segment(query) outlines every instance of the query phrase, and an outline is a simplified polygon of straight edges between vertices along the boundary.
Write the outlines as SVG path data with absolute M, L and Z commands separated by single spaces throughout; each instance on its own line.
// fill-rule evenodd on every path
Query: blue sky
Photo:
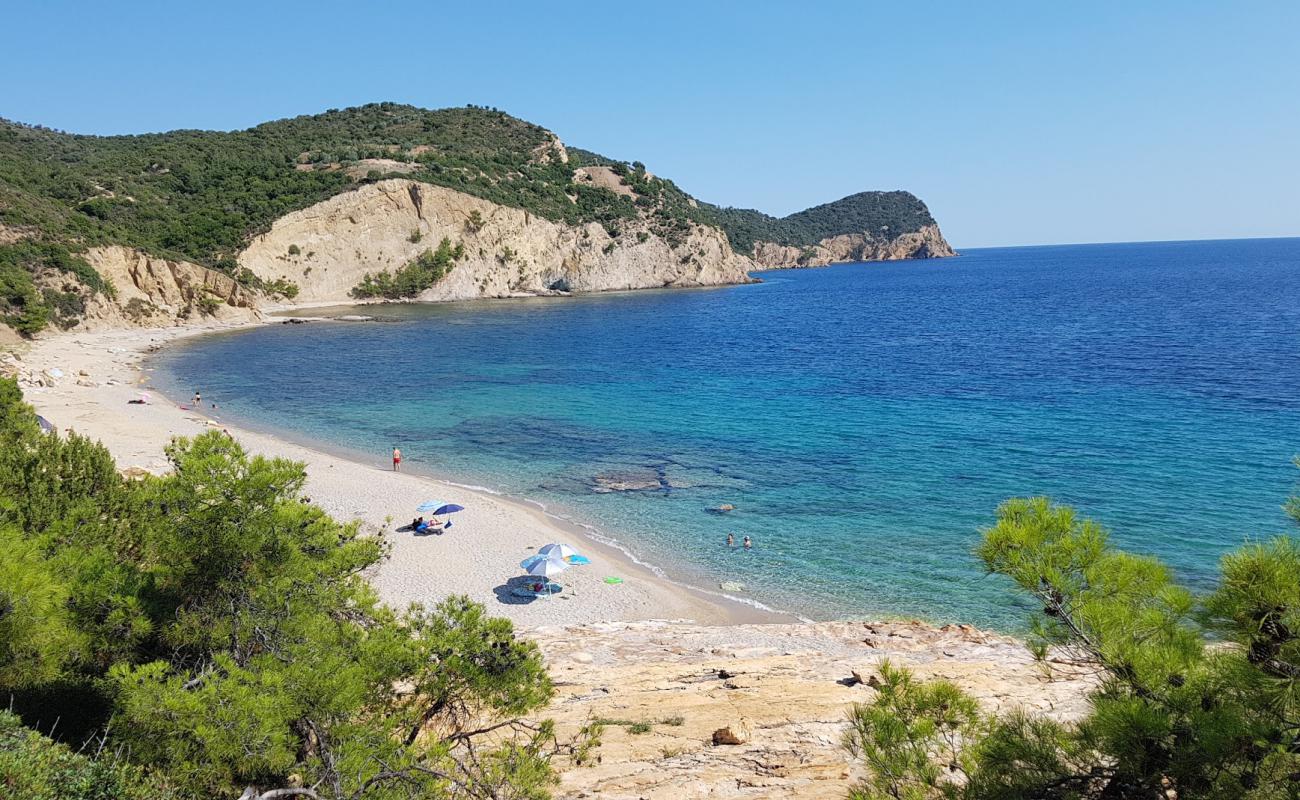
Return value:
M 266 120 L 384 99 L 437 108 L 472 103 L 497 107 L 555 130 L 565 142 L 648 165 L 703 199 L 783 214 L 865 189 L 909 188 L 925 200 L 957 247 L 1065 242 L 1300 235 L 1300 2 L 888 2 L 617 2 L 562 3 L 440 2 L 79 3 L 50 1 L 9 5 L 0 60 L 0 116 L 83 133 L 130 133 L 182 128 L 244 128 Z

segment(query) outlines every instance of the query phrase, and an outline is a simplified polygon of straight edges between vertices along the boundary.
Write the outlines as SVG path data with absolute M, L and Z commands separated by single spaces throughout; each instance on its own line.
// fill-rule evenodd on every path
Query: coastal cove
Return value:
M 1195 587 L 1209 582 L 1219 556 L 1246 538 L 1264 538 L 1285 528 L 1280 504 L 1298 477 L 1289 460 L 1300 450 L 1300 309 L 1300 239 L 972 250 L 953 260 L 857 265 L 765 273 L 763 284 L 729 288 L 366 308 L 376 322 L 268 326 L 190 339 L 152 357 L 150 379 L 173 399 L 201 390 L 222 421 L 380 463 L 398 445 L 413 470 L 533 500 L 694 586 L 742 583 L 745 599 L 812 618 L 911 616 L 1015 630 L 1024 616 L 1003 583 L 982 576 L 969 552 L 999 502 L 1008 496 L 1047 494 L 1106 524 L 1119 546 L 1158 555 Z M 756 539 L 752 553 L 724 546 L 728 531 Z M 340 317 L 355 307 L 311 311 Z

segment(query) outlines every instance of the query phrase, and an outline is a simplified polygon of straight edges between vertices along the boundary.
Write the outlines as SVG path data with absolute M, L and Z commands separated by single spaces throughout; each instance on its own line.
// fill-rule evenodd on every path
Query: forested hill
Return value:
M 7 122 L 0 123 L 0 224 L 16 228 L 35 227 L 48 238 L 87 244 L 120 243 L 209 265 L 219 265 L 277 218 L 365 182 L 396 174 L 450 187 L 506 205 L 525 208 L 551 219 L 573 221 L 608 220 L 636 213 L 613 192 L 571 185 L 572 171 L 558 156 L 562 145 L 547 130 L 498 111 L 474 107 L 433 110 L 383 103 L 266 123 L 244 131 L 224 132 L 184 130 L 158 134 L 100 137 L 69 134 Z
M 757 258 L 761 242 L 803 247 L 840 232 L 892 237 L 934 224 L 923 203 L 906 192 L 865 193 L 779 219 L 755 211 L 723 208 L 694 200 L 672 181 L 649 173 L 639 161 L 626 162 L 567 147 L 548 130 L 491 108 L 475 107 L 429 110 L 388 102 L 275 121 L 232 132 L 186 130 L 140 135 L 90 137 L 0 119 L 0 320 L 26 333 L 41 329 L 49 319 L 72 325 L 88 294 L 113 290 L 79 254 L 100 245 L 121 245 L 157 257 L 185 261 L 220 270 L 244 282 L 251 276 L 236 261 L 252 240 L 286 215 L 332 197 L 392 177 L 441 186 L 568 226 L 599 223 L 614 240 L 629 231 L 637 242 L 662 241 L 677 249 L 699 225 L 723 229 L 734 251 Z M 72 275 L 77 281 L 54 286 L 41 275 Z
M 845 234 L 868 234 L 875 237 L 891 238 L 937 224 L 925 204 L 912 193 L 904 191 L 866 191 L 780 218 L 755 210 L 704 206 L 727 233 L 735 248 L 748 251 L 759 241 L 799 247 L 813 245 L 824 239 Z

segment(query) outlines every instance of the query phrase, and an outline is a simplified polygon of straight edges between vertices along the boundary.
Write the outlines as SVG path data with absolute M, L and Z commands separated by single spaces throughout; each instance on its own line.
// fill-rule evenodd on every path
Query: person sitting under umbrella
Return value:
M 422 533 L 436 532 L 441 533 L 443 529 L 448 526 L 439 522 L 435 519 L 421 520 L 414 528 L 415 532 Z
M 447 515 L 464 510 L 464 507 L 453 503 L 449 503 L 441 506 L 432 512 L 435 517 L 439 515 Z M 449 529 L 453 523 L 449 520 L 439 526 Z M 431 524 L 439 525 L 435 519 Z

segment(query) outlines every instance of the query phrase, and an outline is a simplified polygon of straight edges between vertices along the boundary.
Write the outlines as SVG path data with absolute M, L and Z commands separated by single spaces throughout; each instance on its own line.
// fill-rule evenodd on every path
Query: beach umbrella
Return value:
M 535 555 L 523 560 L 520 564 L 527 574 L 538 577 L 549 578 L 559 574 L 570 566 L 558 557 L 542 555 Z
M 562 560 L 552 556 L 534 555 L 524 560 L 520 566 L 531 576 L 541 577 L 545 583 L 547 597 L 551 595 L 550 584 L 550 578 L 563 572 L 569 565 Z
M 438 500 L 428 500 L 419 505 L 416 510 L 422 513 L 430 513 L 445 506 L 444 501 Z
M 432 513 L 435 516 L 445 515 L 464 510 L 464 506 L 452 503 L 442 505 L 436 508 Z
M 36 419 L 41 430 L 46 433 L 54 432 L 55 426 L 42 416 L 37 415 Z
M 582 556 L 569 545 L 561 543 L 551 543 L 539 548 L 538 555 L 555 557 L 571 565 L 578 564 L 589 563 L 589 560 Z

